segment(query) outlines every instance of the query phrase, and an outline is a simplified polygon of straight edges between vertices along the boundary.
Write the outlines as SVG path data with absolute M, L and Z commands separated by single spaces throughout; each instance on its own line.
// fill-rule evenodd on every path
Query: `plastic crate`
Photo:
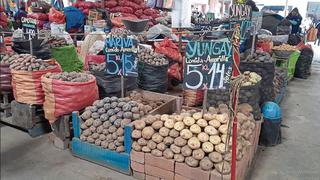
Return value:
M 130 155 L 132 142 L 131 135 L 132 130 L 132 126 L 130 125 L 125 126 L 124 139 L 125 152 L 121 153 L 102 148 L 102 147 L 82 141 L 79 138 L 81 133 L 80 124 L 80 118 L 78 112 L 72 112 L 72 120 L 74 132 L 74 137 L 72 140 L 72 154 L 77 157 L 112 169 L 131 176 L 130 159 Z

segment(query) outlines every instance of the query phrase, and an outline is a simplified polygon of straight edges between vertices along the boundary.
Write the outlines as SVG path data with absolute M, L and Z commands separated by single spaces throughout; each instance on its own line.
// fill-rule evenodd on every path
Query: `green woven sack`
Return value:
M 81 72 L 83 69 L 83 63 L 79 57 L 77 53 L 76 48 L 72 45 L 68 46 L 66 46 L 54 48 L 51 49 L 52 57 L 53 58 L 58 61 L 58 62 L 61 66 L 63 71 L 66 72 L 74 72 L 72 71 Z

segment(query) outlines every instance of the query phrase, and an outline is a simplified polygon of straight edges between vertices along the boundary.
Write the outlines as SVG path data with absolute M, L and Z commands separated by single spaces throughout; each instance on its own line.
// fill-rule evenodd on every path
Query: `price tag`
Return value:
M 232 55 L 232 45 L 230 41 L 226 38 L 222 40 L 212 41 L 197 41 L 189 42 L 186 48 L 186 60 L 184 68 L 184 80 L 183 84 L 184 88 L 196 90 L 199 89 L 206 89 L 210 90 L 217 89 L 225 89 L 229 87 L 230 81 L 232 74 L 232 66 L 233 62 Z
M 136 57 L 137 49 L 137 42 L 135 39 L 129 38 L 113 37 L 111 37 L 106 39 L 105 44 L 105 49 L 107 68 L 107 74 L 111 75 L 130 76 L 134 76 L 136 77 L 138 75 L 137 70 L 137 61 Z
M 25 39 L 29 39 L 29 35 L 30 33 L 30 38 L 32 39 L 36 39 L 38 38 L 37 34 L 38 34 L 37 24 L 37 20 L 35 19 L 22 17 L 21 21 L 22 23 L 22 27 L 23 33 L 25 33 L 24 35 Z

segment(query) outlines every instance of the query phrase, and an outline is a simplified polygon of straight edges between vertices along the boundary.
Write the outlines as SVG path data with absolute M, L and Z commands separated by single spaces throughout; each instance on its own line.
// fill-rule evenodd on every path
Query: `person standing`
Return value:
M 298 9 L 296 8 L 294 8 L 289 14 L 286 18 L 287 19 L 291 22 L 292 26 L 292 29 L 291 34 L 296 34 L 300 32 L 300 30 L 299 29 L 302 21 L 302 17 L 299 13 Z

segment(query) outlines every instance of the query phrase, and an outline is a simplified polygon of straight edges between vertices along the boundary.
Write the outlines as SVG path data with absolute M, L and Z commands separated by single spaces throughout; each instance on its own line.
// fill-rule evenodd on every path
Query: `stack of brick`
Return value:
M 146 153 L 142 152 L 131 151 L 130 158 L 131 167 L 133 172 L 133 177 L 139 180 L 144 180 L 146 179 L 145 170 L 145 154 Z

